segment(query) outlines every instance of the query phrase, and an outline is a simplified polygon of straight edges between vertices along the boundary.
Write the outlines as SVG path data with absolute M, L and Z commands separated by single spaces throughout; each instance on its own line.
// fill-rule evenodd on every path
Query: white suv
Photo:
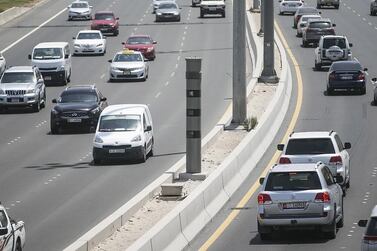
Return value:
M 281 165 L 276 165 L 269 170 L 266 177 L 259 180 L 262 186 L 257 198 L 258 202 L 257 220 L 259 236 L 262 240 L 269 239 L 274 230 L 288 228 L 296 228 L 319 227 L 329 239 L 335 239 L 337 228 L 343 227 L 344 218 L 343 207 L 343 197 L 342 188 L 336 183 L 343 181 L 341 176 L 333 177 L 328 167 L 321 162 L 316 163 Z
M 13 107 L 31 107 L 35 112 L 39 112 L 41 108 L 45 106 L 46 102 L 46 93 L 44 81 L 42 76 L 37 67 L 29 66 L 14 66 L 5 70 L 0 80 L 0 108 Z
M 291 134 L 286 145 L 282 144 L 277 145 L 279 150 L 283 151 L 279 161 L 280 164 L 301 163 L 314 163 L 321 161 L 327 165 L 334 176 L 341 175 L 343 179 L 342 187 L 345 194 L 345 189 L 350 187 L 350 158 L 349 153 L 345 150 L 351 148 L 351 144 L 347 142 L 343 145 L 338 134 L 333 131 L 314 131 L 312 132 L 295 132 Z

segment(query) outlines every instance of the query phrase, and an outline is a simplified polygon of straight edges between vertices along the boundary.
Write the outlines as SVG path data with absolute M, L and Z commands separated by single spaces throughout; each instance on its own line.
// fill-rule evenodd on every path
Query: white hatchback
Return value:
M 106 39 L 99 30 L 81 30 L 83 31 L 79 31 L 76 37 L 73 37 L 74 50 L 73 53 L 74 55 L 83 54 L 97 54 L 104 55 L 106 52 Z
M 139 104 L 120 104 L 106 107 L 101 114 L 99 119 L 93 143 L 93 162 L 96 164 L 100 164 L 103 160 L 114 159 L 136 159 L 141 162 L 145 162 L 148 156 L 152 156 L 153 154 L 154 139 L 153 134 L 153 124 L 150 111 L 147 105 Z

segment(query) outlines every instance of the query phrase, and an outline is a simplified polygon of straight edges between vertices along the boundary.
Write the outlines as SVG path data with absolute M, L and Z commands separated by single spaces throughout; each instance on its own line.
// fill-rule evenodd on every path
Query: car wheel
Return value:
M 308 47 L 308 42 L 305 40 L 303 40 L 302 43 L 303 47 Z
M 55 125 L 51 124 L 50 129 L 52 135 L 57 134 L 59 134 L 59 128 Z
M 321 9 L 321 5 L 319 4 L 317 4 L 316 8 L 319 9 Z
M 339 5 L 335 5 L 335 7 L 334 5 L 335 9 L 339 9 Z
M 225 18 L 226 17 L 225 10 L 222 14 L 222 17 Z
M 22 247 L 20 239 L 17 239 L 15 250 L 16 251 L 22 251 Z
M 200 11 L 200 18 L 203 18 L 204 17 L 204 13 L 201 9 Z
M 263 241 L 266 240 L 270 240 L 272 237 L 272 228 L 268 227 L 260 226 L 259 221 L 257 225 L 259 235 L 261 240 Z
M 93 158 L 93 163 L 96 165 L 98 165 L 102 163 L 102 159 L 94 157 Z
M 366 93 L 366 86 L 365 86 L 360 89 L 360 93 L 361 95 L 365 95 Z
M 334 217 L 333 222 L 329 225 L 327 230 L 331 230 L 330 231 L 326 231 L 324 232 L 324 236 L 328 239 L 335 239 L 336 237 L 336 230 L 337 232 L 336 223 L 336 213 L 334 213 Z
M 329 96 L 334 94 L 334 92 L 333 88 L 329 87 L 327 87 L 327 95 Z
M 142 163 L 144 163 L 146 161 L 147 157 L 146 150 L 146 146 L 142 147 L 139 154 L 140 154 L 139 158 L 139 162 Z
M 33 111 L 35 112 L 39 112 L 41 108 L 41 102 L 40 97 L 38 97 L 38 101 L 34 104 L 32 106 Z
M 321 70 L 322 67 L 320 66 L 322 65 L 315 62 L 315 70 L 317 71 Z
M 344 225 L 344 210 L 343 201 L 343 197 L 342 200 L 342 208 L 341 213 L 342 211 L 342 216 L 341 218 L 336 225 L 337 228 L 342 228 Z
M 41 108 L 45 108 L 46 104 L 46 91 L 45 89 L 43 97 L 43 101 L 41 105 Z
M 148 154 L 149 157 L 152 157 L 154 154 L 153 147 L 154 149 L 154 140 L 152 137 L 152 143 L 151 148 Z
M 119 34 L 119 30 L 115 30 L 113 34 L 114 36 L 118 36 Z

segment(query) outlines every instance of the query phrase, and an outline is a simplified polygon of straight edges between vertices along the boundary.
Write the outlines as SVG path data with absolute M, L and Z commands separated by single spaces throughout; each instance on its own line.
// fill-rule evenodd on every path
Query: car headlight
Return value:
M 0 89 L 0 95 L 2 94 L 6 94 L 5 93 L 3 89 Z
M 109 23 L 110 26 L 114 26 L 116 24 L 114 23 Z
M 147 47 L 147 52 L 150 52 L 154 50 L 152 49 L 154 48 L 150 47 L 148 49 Z
M 89 112 L 93 113 L 91 114 L 95 114 L 99 112 L 100 112 L 100 108 L 98 107 L 97 107 Z
M 65 70 L 65 66 L 64 65 L 60 65 L 62 66 L 57 67 L 58 71 L 62 71 Z
M 156 15 L 158 15 L 159 16 L 163 14 L 161 13 L 156 13 Z
M 51 113 L 55 115 L 59 114 L 59 111 L 55 110 L 55 108 L 52 108 Z
M 101 43 L 96 46 L 99 47 L 103 46 L 103 43 Z
M 96 143 L 103 143 L 104 141 L 97 135 L 96 134 L 94 141 Z
M 131 141 L 132 142 L 136 142 L 141 141 L 141 135 L 138 135 L 134 137 Z
M 29 89 L 25 92 L 28 94 L 33 93 L 35 93 L 36 90 L 34 89 Z
M 117 71 L 119 69 L 117 67 L 113 66 L 111 66 L 110 69 L 114 71 Z
M 79 44 L 74 44 L 74 47 L 81 47 L 81 45 Z

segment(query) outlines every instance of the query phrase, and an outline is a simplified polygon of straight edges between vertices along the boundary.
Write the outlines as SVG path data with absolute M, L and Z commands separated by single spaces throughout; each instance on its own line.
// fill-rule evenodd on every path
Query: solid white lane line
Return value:
M 6 48 L 1 51 L 1 53 L 4 53 L 16 45 L 23 40 L 31 35 L 51 21 L 57 17 L 61 14 L 66 11 L 66 8 L 64 8 L 64 9 L 60 11 L 56 14 L 41 24 L 37 27 L 32 30 L 25 35 L 20 38 L 11 44 L 6 47 Z
M 105 77 L 105 73 L 101 75 L 100 78 L 103 79 Z
M 158 92 L 155 97 L 156 98 L 158 98 L 161 94 L 161 92 Z

